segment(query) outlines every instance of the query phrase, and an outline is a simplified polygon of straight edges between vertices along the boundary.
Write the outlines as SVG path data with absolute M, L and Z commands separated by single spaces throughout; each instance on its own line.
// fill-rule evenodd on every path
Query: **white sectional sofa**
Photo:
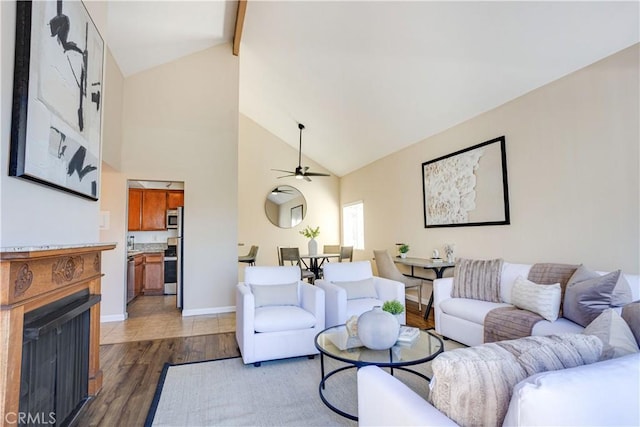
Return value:
M 529 377 L 517 384 L 514 388 L 503 426 L 588 426 L 623 426 L 640 425 L 640 411 L 638 404 L 640 396 L 640 352 L 614 359 L 561 370 L 543 372 Z M 368 366 L 358 369 L 358 406 L 359 426 L 456 426 L 457 424 L 400 381 L 376 366 Z
M 500 297 L 502 302 L 498 303 L 464 298 L 452 298 L 453 281 L 452 277 L 435 280 L 433 285 L 434 291 L 434 303 L 435 325 L 436 332 L 444 336 L 469 346 L 481 345 L 484 341 L 484 319 L 488 312 L 497 307 L 511 306 L 511 290 L 518 275 L 527 278 L 532 265 L 528 264 L 518 264 L 503 262 L 500 280 Z M 585 328 L 567 319 L 562 317 L 553 322 L 545 320 L 536 323 L 532 331 L 532 335 L 546 335 L 566 333 L 580 333 Z M 624 274 L 632 293 L 633 301 L 640 299 L 640 276 L 636 275 Z

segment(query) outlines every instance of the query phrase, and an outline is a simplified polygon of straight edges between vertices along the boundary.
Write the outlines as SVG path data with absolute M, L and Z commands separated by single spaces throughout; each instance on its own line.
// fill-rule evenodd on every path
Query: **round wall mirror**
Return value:
M 266 197 L 265 204 L 265 212 L 267 217 L 272 224 L 281 228 L 291 228 L 296 226 L 301 223 L 305 216 L 307 211 L 306 200 L 300 191 L 293 187 L 286 185 L 281 185 L 272 189 Z

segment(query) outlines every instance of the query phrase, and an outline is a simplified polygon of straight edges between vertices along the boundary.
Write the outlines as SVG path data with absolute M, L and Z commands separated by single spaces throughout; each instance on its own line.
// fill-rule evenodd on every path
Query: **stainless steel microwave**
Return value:
M 171 210 L 167 210 L 166 221 L 166 228 L 169 229 L 177 229 L 178 227 L 178 210 L 174 209 L 169 209 Z

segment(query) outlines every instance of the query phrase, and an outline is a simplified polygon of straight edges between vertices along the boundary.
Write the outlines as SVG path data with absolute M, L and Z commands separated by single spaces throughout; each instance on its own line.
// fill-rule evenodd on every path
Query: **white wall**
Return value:
M 238 241 L 245 244 L 237 250 L 239 254 L 246 254 L 251 245 L 259 245 L 256 265 L 278 265 L 276 246 L 298 246 L 302 253 L 306 253 L 308 240 L 298 232 L 307 226 L 320 227 L 321 234 L 317 239 L 319 249 L 324 244 L 340 244 L 339 180 L 336 176 L 312 178 L 312 182 L 298 180 L 293 177 L 278 179 L 283 174 L 270 169 L 294 170 L 298 163 L 298 151 L 244 115 L 240 115 L 238 185 L 239 183 L 238 207 Z M 274 226 L 265 216 L 265 200 L 270 191 L 278 185 L 289 185 L 298 189 L 304 195 L 307 205 L 307 213 L 302 223 L 293 228 L 285 229 Z M 309 166 L 312 171 L 330 173 L 303 155 L 302 160 L 303 166 Z M 244 264 L 239 266 L 241 279 Z M 292 121 L 291 126 L 296 127 L 297 123 Z
M 235 305 L 235 286 L 237 282 L 238 166 L 238 58 L 231 54 L 231 45 L 225 44 L 202 51 L 126 78 L 124 84 L 121 171 L 125 179 L 146 180 L 184 181 L 185 204 L 184 273 L 184 315 L 231 311 Z M 127 199 L 126 187 L 118 187 L 120 201 Z M 126 233 L 124 225 L 120 233 L 123 239 Z
M 0 247 L 31 245 L 95 243 L 99 241 L 99 203 L 24 180 L 8 176 L 8 162 L 10 139 L 13 83 L 15 36 L 16 2 L 2 1 L 0 5 L 0 41 L 1 45 L 0 106 Z
M 394 242 L 409 242 L 412 256 L 429 257 L 434 248 L 442 250 L 445 243 L 456 243 L 456 256 L 483 258 L 501 257 L 508 261 L 528 263 L 539 262 L 584 263 L 591 268 L 602 270 L 622 269 L 628 273 L 639 273 L 640 258 L 639 93 L 639 44 L 412 146 L 369 165 L 341 179 L 341 203 L 364 200 L 366 257 L 371 258 L 373 249 L 387 249 L 394 253 Z M 424 229 L 421 163 L 500 136 L 506 136 L 511 225 Z

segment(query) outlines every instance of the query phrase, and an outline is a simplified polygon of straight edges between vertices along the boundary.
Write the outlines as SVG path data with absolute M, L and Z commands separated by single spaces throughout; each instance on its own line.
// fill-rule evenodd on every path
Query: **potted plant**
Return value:
M 315 239 L 320 233 L 319 226 L 315 228 L 308 226 L 298 233 L 302 234 L 305 237 L 311 239 L 308 243 L 308 249 L 309 255 L 317 255 L 317 243 Z
M 383 303 L 382 310 L 388 312 L 396 317 L 399 323 L 402 323 L 399 315 L 403 313 L 405 309 L 403 304 L 399 301 L 394 299 L 395 300 L 388 300 Z
M 398 249 L 400 253 L 400 257 L 402 258 L 406 258 L 407 255 L 406 255 L 410 248 L 411 247 L 407 244 L 401 244 Z

